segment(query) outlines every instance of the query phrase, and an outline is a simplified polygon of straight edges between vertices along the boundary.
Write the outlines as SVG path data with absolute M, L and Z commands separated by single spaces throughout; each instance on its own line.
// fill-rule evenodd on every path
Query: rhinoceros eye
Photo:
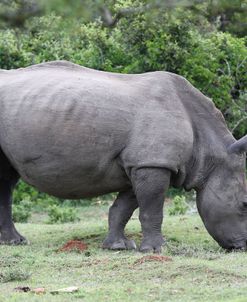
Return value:
M 246 209 L 247 207 L 247 200 L 245 201 L 243 201 L 243 205 Z

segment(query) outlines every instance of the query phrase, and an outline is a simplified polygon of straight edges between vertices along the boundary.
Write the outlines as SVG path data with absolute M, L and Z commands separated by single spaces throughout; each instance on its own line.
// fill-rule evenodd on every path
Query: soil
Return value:
M 143 256 L 143 257 L 135 261 L 134 264 L 142 264 L 146 262 L 168 262 L 172 261 L 172 258 L 167 256 L 155 255 L 146 255 L 148 256 Z
M 58 249 L 58 252 L 63 252 L 78 251 L 82 252 L 88 249 L 88 245 L 85 243 L 79 240 L 71 240 L 69 241 L 62 246 L 62 247 Z

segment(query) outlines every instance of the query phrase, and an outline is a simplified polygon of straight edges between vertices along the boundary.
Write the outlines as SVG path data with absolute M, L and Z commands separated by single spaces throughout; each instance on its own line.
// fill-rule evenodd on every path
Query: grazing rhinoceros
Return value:
M 26 182 L 43 192 L 62 198 L 79 198 L 90 197 L 112 192 L 120 192 L 109 211 L 109 233 L 103 244 L 104 249 L 136 249 L 135 243 L 124 236 L 124 228 L 135 209 L 139 207 L 143 239 L 139 250 L 160 252 L 163 241 L 161 230 L 163 215 L 163 204 L 165 193 L 169 186 L 183 187 L 187 190 L 195 189 L 197 193 L 197 206 L 202 219 L 209 233 L 224 248 L 246 248 L 247 232 L 247 195 L 245 177 L 245 152 L 247 148 L 247 136 L 236 142 L 227 128 L 222 115 L 211 101 L 180 76 L 166 72 L 153 72 L 136 75 L 116 74 L 92 70 L 68 62 L 60 61 L 41 64 L 22 69 L 0 72 L 0 221 L 1 243 L 17 244 L 26 241 L 16 230 L 11 218 L 11 193 L 20 176 Z

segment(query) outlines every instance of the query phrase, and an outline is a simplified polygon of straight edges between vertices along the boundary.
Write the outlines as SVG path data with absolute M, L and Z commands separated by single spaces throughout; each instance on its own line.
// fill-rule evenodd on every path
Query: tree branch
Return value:
M 164 1 L 160 0 L 156 0 L 149 4 L 138 7 L 131 7 L 120 9 L 114 16 L 107 6 L 102 6 L 100 8 L 101 18 L 103 22 L 103 25 L 107 27 L 115 27 L 121 18 L 142 13 L 156 9 L 170 9 L 175 7 L 179 5 L 182 6 L 189 8 L 193 7 L 193 5 L 190 1 L 184 0 L 185 1 L 177 0 L 168 0 Z
M 133 8 L 127 8 L 121 9 L 113 16 L 109 8 L 104 6 L 100 8 L 101 16 L 104 26 L 109 27 L 114 27 L 118 23 L 121 18 L 131 15 L 142 13 L 151 9 L 159 7 L 156 3 L 156 5 L 150 5 L 152 4 L 144 6 Z
M 231 130 L 232 133 L 234 133 L 234 132 L 243 121 L 247 120 L 247 116 L 245 116 L 239 120 L 234 126 Z
M 7 23 L 13 27 L 23 27 L 27 19 L 31 17 L 37 16 L 41 14 L 42 10 L 40 6 L 35 2 L 33 1 L 21 0 L 15 1 L 20 6 L 15 10 L 7 9 L 0 12 L 0 19 Z M 7 5 L 8 1 L 3 1 L 2 3 L 3 5 Z

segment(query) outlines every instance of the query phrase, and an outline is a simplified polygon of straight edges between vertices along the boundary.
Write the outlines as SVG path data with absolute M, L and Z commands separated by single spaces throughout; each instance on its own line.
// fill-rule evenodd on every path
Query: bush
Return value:
M 184 196 L 178 196 L 178 195 L 174 197 L 172 206 L 168 208 L 168 213 L 170 216 L 175 215 L 184 215 L 187 211 L 189 208 L 188 204 L 187 204 Z
M 24 214 L 25 210 L 22 206 L 18 207 L 15 205 L 19 205 L 21 204 L 23 200 L 29 200 L 32 205 L 32 209 L 38 212 L 48 208 L 50 206 L 56 204 L 56 205 L 60 203 L 60 199 L 47 195 L 49 194 L 42 193 L 38 191 L 33 187 L 29 185 L 22 181 L 20 181 L 17 185 L 14 191 L 13 195 L 14 205 L 13 209 L 19 212 L 19 213 L 23 212 Z
M 179 72 L 183 75 L 193 84 L 205 94 L 212 98 L 217 107 L 222 111 L 228 123 L 229 128 L 238 136 L 243 136 L 247 131 L 247 124 L 245 120 L 236 127 L 239 121 L 245 116 L 247 117 L 246 111 L 247 76 L 246 72 L 247 66 L 247 56 L 246 39 L 236 38 L 227 33 L 222 33 L 214 32 L 202 38 L 198 33 L 194 33 L 194 50 L 181 67 Z
M 27 222 L 31 215 L 31 203 L 29 199 L 24 199 L 26 200 L 22 200 L 19 204 L 14 204 L 12 210 L 12 218 L 14 222 L 24 223 Z
M 22 181 L 19 181 L 19 182 L 16 187 L 13 194 L 13 198 L 14 204 L 18 204 L 23 200 L 29 200 L 33 202 L 39 198 L 43 198 L 45 194 L 38 192 L 36 189 Z
M 58 223 L 74 222 L 80 219 L 77 217 L 77 213 L 76 209 L 72 208 L 64 207 L 60 207 L 55 205 L 48 207 L 48 213 L 49 219 L 47 223 L 51 224 Z

